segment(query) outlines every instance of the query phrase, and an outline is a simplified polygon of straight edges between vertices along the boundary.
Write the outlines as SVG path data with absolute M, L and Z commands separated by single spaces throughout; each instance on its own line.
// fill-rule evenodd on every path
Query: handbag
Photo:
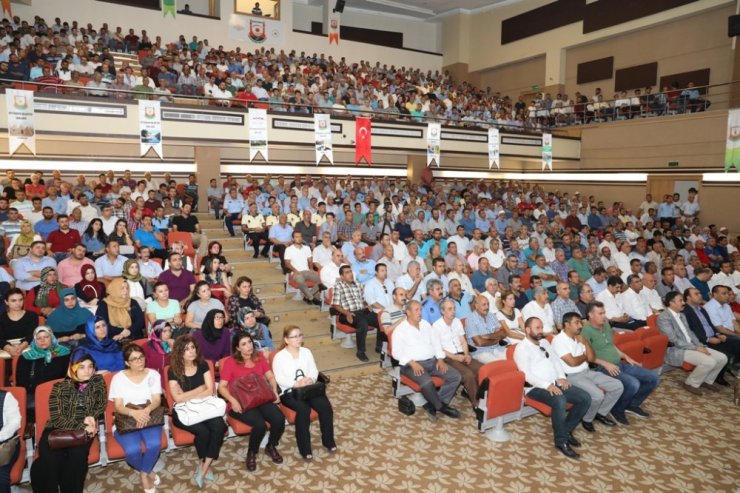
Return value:
M 223 417 L 226 411 L 226 401 L 215 396 L 209 396 L 204 398 L 191 399 L 185 402 L 175 404 L 174 408 L 177 418 L 183 425 L 188 426 L 194 425 L 213 418 Z
M 262 405 L 276 400 L 275 394 L 264 376 L 254 373 L 249 373 L 238 378 L 229 384 L 229 391 L 239 403 L 243 410 L 253 409 Z
M 406 396 L 402 396 L 398 401 L 398 409 L 403 415 L 410 416 L 414 414 L 416 409 L 414 402 Z
M 116 412 L 114 418 L 114 424 L 118 433 L 127 433 L 147 428 L 164 425 L 164 408 L 160 406 L 150 412 L 149 419 L 147 423 L 142 427 L 138 427 L 136 421 L 133 416 L 120 414 Z M 151 403 L 148 399 L 144 404 L 138 405 L 130 403 L 124 407 L 135 410 L 140 410 L 146 408 Z
M 48 443 L 50 448 L 54 450 L 64 449 L 88 444 L 92 440 L 92 436 L 84 429 L 74 430 L 68 430 L 58 429 L 56 430 L 52 430 L 48 435 Z
M 299 400 L 309 400 L 318 397 L 322 397 L 326 395 L 326 385 L 322 379 L 320 373 L 319 377 L 315 383 L 299 387 L 293 387 L 292 391 L 295 398 Z M 297 369 L 295 380 L 306 377 L 301 369 Z M 327 379 L 325 375 L 323 379 Z

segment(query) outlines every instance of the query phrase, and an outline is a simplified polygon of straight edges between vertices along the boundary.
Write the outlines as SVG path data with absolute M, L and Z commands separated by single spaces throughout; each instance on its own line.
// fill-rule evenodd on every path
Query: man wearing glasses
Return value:
M 577 459 L 580 455 L 571 447 L 580 447 L 580 442 L 573 436 L 572 432 L 582 419 L 591 405 L 591 397 L 587 392 L 569 383 L 555 353 L 544 335 L 542 321 L 534 316 L 525 321 L 525 339 L 517 345 L 514 354 L 514 360 L 518 367 L 525 375 L 525 393 L 530 398 L 551 407 L 551 418 L 555 447 L 568 458 Z M 566 411 L 566 404 L 572 404 L 571 410 Z

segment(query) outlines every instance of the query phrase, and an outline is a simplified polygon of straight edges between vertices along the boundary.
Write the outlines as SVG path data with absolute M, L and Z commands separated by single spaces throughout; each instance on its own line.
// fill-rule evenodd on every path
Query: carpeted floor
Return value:
M 457 421 L 442 417 L 434 424 L 420 411 L 408 418 L 398 412 L 387 374 L 381 372 L 367 377 L 336 380 L 328 387 L 335 410 L 335 427 L 340 453 L 330 456 L 320 445 L 318 423 L 312 423 L 315 462 L 307 466 L 297 453 L 292 427 L 288 427 L 279 448 L 286 461 L 279 467 L 260 454 L 257 473 L 247 473 L 244 468 L 246 437 L 228 439 L 216 464 L 217 484 L 206 484 L 205 490 L 266 493 L 303 492 L 462 492 L 485 491 L 528 493 L 551 492 L 682 492 L 703 493 L 740 491 L 740 407 L 733 406 L 729 389 L 699 397 L 688 394 L 678 386 L 685 376 L 680 370 L 664 374 L 661 384 L 644 406 L 653 414 L 648 420 L 630 416 L 631 426 L 606 428 L 597 424 L 597 433 L 589 434 L 579 427 L 576 435 L 583 443 L 581 460 L 568 460 L 553 448 L 549 419 L 538 414 L 505 426 L 513 434 L 510 442 L 493 444 L 477 431 L 472 410 L 458 396 L 453 403 L 463 411 L 463 417 Z M 188 448 L 168 452 L 159 492 L 197 492 L 193 479 L 194 449 Z M 137 477 L 124 462 L 90 469 L 86 493 L 141 491 Z

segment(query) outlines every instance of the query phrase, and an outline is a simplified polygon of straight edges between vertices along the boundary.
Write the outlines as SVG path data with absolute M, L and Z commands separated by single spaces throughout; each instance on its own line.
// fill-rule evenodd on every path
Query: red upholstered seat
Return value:
M 514 361 L 496 361 L 483 365 L 478 374 L 479 385 L 484 386 L 487 379 L 488 389 L 486 393 L 486 419 L 490 419 L 520 410 L 522 399 L 522 395 L 525 379 L 523 373 L 519 371 Z

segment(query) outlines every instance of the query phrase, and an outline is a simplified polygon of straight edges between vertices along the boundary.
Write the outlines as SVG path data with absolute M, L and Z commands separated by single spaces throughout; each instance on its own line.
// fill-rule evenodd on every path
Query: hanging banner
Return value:
M 356 147 L 355 164 L 359 164 L 360 160 L 364 158 L 368 165 L 372 165 L 371 138 L 371 119 L 366 117 L 356 117 Z
M 430 166 L 434 161 L 438 168 L 440 167 L 440 147 L 441 127 L 441 123 L 429 123 L 427 131 L 427 166 Z
M 496 128 L 488 128 L 488 166 L 490 170 L 495 163 L 497 169 L 500 169 L 500 141 L 499 130 Z
M 248 113 L 249 121 L 249 138 L 250 142 L 249 161 L 252 162 L 257 155 L 260 154 L 267 163 L 268 159 L 268 146 L 267 123 L 267 114 L 265 109 L 260 109 L 250 108 Z
M 152 148 L 162 160 L 163 152 L 161 130 L 161 114 L 159 101 L 139 100 L 139 115 L 140 137 L 140 155 L 143 156 Z
M 2 0 L 2 7 L 3 15 L 7 15 L 7 17 L 12 18 L 13 17 L 11 5 L 11 0 Z
M 329 44 L 335 43 L 339 46 L 340 36 L 340 13 L 334 12 L 329 15 L 329 28 L 328 32 Z
M 548 133 L 542 133 L 542 168 L 543 172 L 547 167 L 552 172 L 552 162 L 553 156 L 552 149 L 552 134 Z
M 6 89 L 6 101 L 8 128 L 9 152 L 11 156 L 18 150 L 21 145 L 25 145 L 30 150 L 32 154 L 36 155 L 36 147 L 34 121 L 34 99 L 33 92 L 25 90 Z
M 333 166 L 334 163 L 333 158 L 332 142 L 330 114 L 315 114 L 314 117 L 315 143 L 316 166 L 325 156 Z
M 725 171 L 729 172 L 734 165 L 736 171 L 740 172 L 740 109 L 729 109 L 725 161 Z
M 251 19 L 247 16 L 235 14 L 232 14 L 229 19 L 229 36 L 232 40 L 239 41 L 277 46 L 282 46 L 283 42 L 283 25 L 281 21 Z
M 173 18 L 176 18 L 176 0 L 162 0 L 162 5 L 163 17 L 166 17 L 168 13 L 171 14 Z

